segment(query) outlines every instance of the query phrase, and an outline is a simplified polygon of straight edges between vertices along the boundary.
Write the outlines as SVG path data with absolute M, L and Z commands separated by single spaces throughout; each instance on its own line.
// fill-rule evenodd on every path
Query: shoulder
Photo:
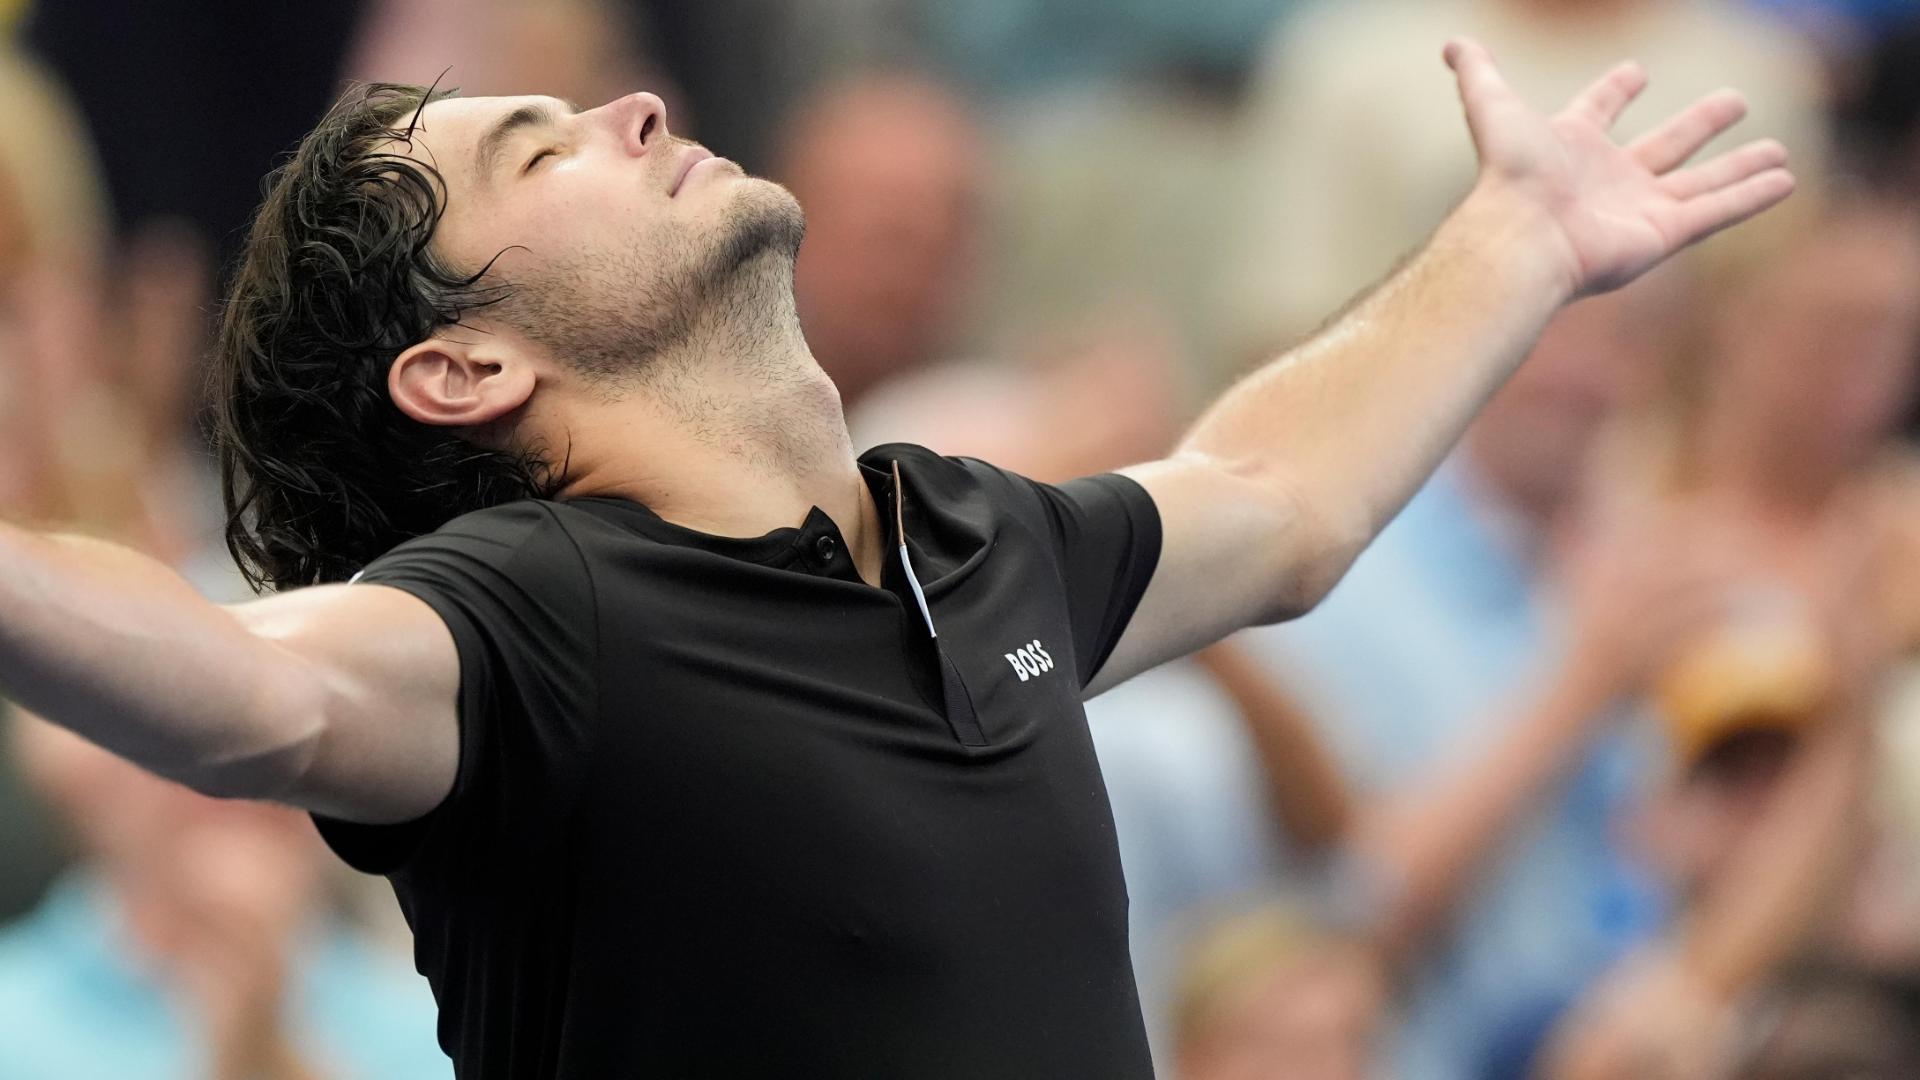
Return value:
M 973 466 L 985 466 L 985 462 L 978 462 L 974 459 L 944 455 L 923 445 L 907 442 L 888 442 L 875 445 L 858 456 L 862 465 L 885 472 L 897 461 L 904 473 L 911 471 L 916 480 L 939 481 L 951 484 L 964 482 L 974 471 Z
M 463 514 L 430 533 L 403 542 L 364 567 L 354 580 L 376 579 L 413 566 L 455 564 L 471 569 L 485 569 L 504 574 L 554 568 L 566 574 L 584 570 L 584 557 L 567 521 L 570 513 L 563 505 L 545 500 L 523 499 Z
M 555 505 L 544 500 L 523 499 L 466 513 L 450 520 L 432 532 L 404 541 L 376 560 L 370 567 L 394 558 L 423 550 L 456 549 L 497 562 L 509 559 L 542 533 L 561 528 Z
M 1115 486 L 1137 491 L 1139 484 L 1115 472 L 1076 479 L 1057 486 L 1037 481 L 1013 470 L 976 457 L 943 455 L 923 446 L 904 442 L 879 444 L 861 455 L 861 464 L 884 472 L 897 461 L 909 491 L 923 498 L 931 497 L 945 501 L 983 500 L 1012 501 L 1022 508 L 1042 506 L 1046 492 L 1088 486 Z
M 576 510 L 546 500 L 522 500 L 462 515 L 430 533 L 402 543 L 363 568 L 351 582 L 396 587 L 427 603 L 453 631 L 465 657 L 485 634 L 478 634 L 479 627 L 492 627 L 494 632 L 538 628 L 541 637 L 589 642 L 598 628 L 598 603 L 592 568 L 574 533 Z
M 897 463 L 910 506 L 938 506 L 949 512 L 982 519 L 1003 515 L 1010 500 L 1021 504 L 1031 497 L 1030 482 L 1012 472 L 976 458 L 943 455 L 919 444 L 896 442 L 877 445 L 860 455 L 861 465 L 886 473 Z

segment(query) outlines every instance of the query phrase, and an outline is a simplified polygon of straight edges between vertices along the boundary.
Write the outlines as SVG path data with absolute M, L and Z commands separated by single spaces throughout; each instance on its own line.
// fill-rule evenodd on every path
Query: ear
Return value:
M 521 358 L 499 355 L 482 347 L 436 336 L 406 349 L 395 360 L 389 369 L 388 390 L 396 406 L 410 418 L 425 424 L 450 427 L 478 427 L 493 422 L 527 403 L 537 382 L 533 368 Z

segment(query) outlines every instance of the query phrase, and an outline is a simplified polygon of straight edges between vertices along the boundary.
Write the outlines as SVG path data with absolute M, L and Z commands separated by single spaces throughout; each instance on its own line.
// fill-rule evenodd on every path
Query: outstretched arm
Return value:
M 1159 567 L 1129 627 L 1090 693 L 1249 625 L 1279 621 L 1310 609 L 1433 471 L 1481 406 L 1521 362 L 1551 315 L 1567 301 L 1623 285 L 1682 248 L 1781 201 L 1794 186 L 1779 143 L 1759 141 L 1694 167 L 1681 167 L 1694 152 L 1744 115 L 1744 102 L 1730 91 L 1711 95 L 1627 147 L 1614 144 L 1607 130 L 1646 82 L 1636 65 L 1616 67 L 1552 119 L 1532 111 L 1507 87 L 1485 50 L 1468 41 L 1446 47 L 1482 166 L 1474 188 L 1416 256 L 1311 339 L 1242 382 L 1207 411 L 1169 459 L 1126 470 L 1152 493 L 1165 533 Z
M 22 706 L 151 770 L 210 794 L 276 800 L 354 821 L 403 821 L 431 810 L 451 787 L 457 761 L 457 656 L 450 632 L 426 603 L 382 585 L 306 588 L 227 609 L 210 603 L 164 565 L 117 545 L 0 526 L 0 686 Z

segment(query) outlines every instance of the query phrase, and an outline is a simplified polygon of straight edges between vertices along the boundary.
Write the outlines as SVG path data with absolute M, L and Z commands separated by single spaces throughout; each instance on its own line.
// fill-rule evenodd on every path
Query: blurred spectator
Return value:
M 1683 523 L 1653 518 L 1569 545 L 1555 540 L 1583 500 L 1583 463 L 1608 417 L 1649 390 L 1684 298 L 1671 281 L 1657 277 L 1628 292 L 1581 302 L 1555 319 L 1531 358 L 1471 429 L 1460 451 L 1364 555 L 1321 607 L 1298 623 L 1244 634 L 1242 640 L 1299 692 L 1360 791 L 1359 842 L 1367 854 L 1352 877 L 1363 920 L 1408 966 L 1405 1016 L 1390 1056 L 1393 1075 L 1414 1078 L 1482 1075 L 1489 1057 L 1541 1021 L 1656 924 L 1661 906 L 1614 842 L 1615 811 L 1631 801 L 1645 757 L 1631 732 L 1612 725 L 1617 703 L 1638 691 L 1659 650 L 1695 616 L 1711 558 L 1666 558 L 1667 538 L 1686 535 Z M 1212 818 L 1233 814 L 1232 764 L 1221 762 L 1211 783 L 1186 794 Z
M 1920 13 L 1912 14 L 1896 31 L 1879 40 L 1860 57 L 1839 111 L 1840 131 L 1848 165 L 1889 189 L 1913 191 L 1920 182 Z
M 50 274 L 86 278 L 98 272 L 108 222 L 94 155 L 75 110 L 56 80 L 40 65 L 8 44 L 0 45 L 0 110 L 9 137 L 0 142 L 0 452 L 0 511 L 15 517 L 44 516 L 59 499 L 50 480 L 59 449 L 53 434 L 54 402 L 42 391 L 51 384 L 72 385 L 70 374 L 43 369 L 36 361 L 41 355 L 15 314 L 37 303 L 35 283 Z M 36 900 L 59 866 L 59 856 L 43 817 L 26 791 L 5 746 L 0 743 L 0 920 L 20 914 Z
M 1025 100 L 996 114 L 989 142 L 989 201 L 992 211 L 982 287 L 970 305 L 975 351 L 991 355 L 1021 354 L 1054 336 L 1110 333 L 1133 322 L 1161 323 L 1181 353 L 1180 383 L 1196 400 L 1208 399 L 1219 385 L 1217 302 L 1224 253 L 1232 248 L 1231 192 L 1238 177 L 1232 97 L 1219 88 L 1170 79 L 1082 89 Z
M 699 0 L 623 0 L 628 8 L 639 12 L 659 43 L 656 51 L 671 81 L 685 92 L 698 126 L 684 131 L 757 175 L 770 175 L 776 144 L 788 135 L 794 105 L 820 83 L 835 81 L 853 72 L 915 63 L 920 59 L 909 0 Z
M 1297 0 L 1193 0 L 1176 6 L 1147 0 L 1110 0 L 1097 4 L 1050 3 L 1045 0 L 923 0 L 916 6 L 934 52 L 981 93 L 1016 99 L 1030 97 L 1052 85 L 1076 82 L 1120 83 L 1190 73 L 1232 80 L 1251 67 L 1260 41 Z
M 1913 0 L 1747 0 L 1748 6 L 1785 19 L 1804 28 L 1807 33 L 1856 42 L 1888 33 L 1904 22 L 1911 22 L 1914 12 Z
M 1747 264 L 1723 264 L 1702 295 L 1692 356 L 1680 367 L 1663 439 L 1641 440 L 1609 466 L 1648 478 L 1640 497 L 1706 499 L 1745 524 L 1747 576 L 1761 591 L 1721 617 L 1720 629 L 1675 656 L 1659 694 L 1680 765 L 1671 783 L 1643 812 L 1636 831 L 1681 905 L 1669 934 L 1615 974 L 1562 1026 L 1549 1076 L 1573 1078 L 1692 1076 L 1730 1068 L 1721 1062 L 1744 1055 L 1742 1026 L 1768 1011 L 1767 989 L 1785 963 L 1811 952 L 1852 968 L 1890 970 L 1920 963 L 1920 918 L 1913 914 L 1916 821 L 1892 830 L 1874 814 L 1875 772 L 1892 785 L 1893 805 L 1912 807 L 1920 784 L 1910 697 L 1884 693 L 1895 659 L 1920 645 L 1915 502 L 1920 471 L 1889 439 L 1912 390 L 1920 345 L 1920 214 L 1913 206 L 1870 198 L 1838 203 L 1783 248 L 1753 252 Z
M 237 599 L 240 579 L 221 547 L 221 510 L 211 482 L 211 461 L 192 430 L 211 273 L 205 246 L 185 227 L 153 222 L 116 249 L 112 274 L 86 274 L 36 266 L 0 302 L 0 339 L 7 343 L 7 394 L 0 402 L 13 452 L 0 479 L 5 513 L 43 525 L 112 535 L 183 568 L 202 589 L 221 599 Z
M 1893 437 L 1899 419 L 1913 399 L 1920 356 L 1920 210 L 1906 193 L 1860 194 L 1830 209 L 1781 251 L 1722 270 L 1700 311 L 1696 358 L 1680 388 L 1678 471 L 1668 482 L 1704 487 L 1749 514 L 1788 581 L 1816 580 L 1823 567 L 1825 536 L 1838 532 L 1869 546 L 1872 576 L 1862 613 L 1900 661 L 1880 709 L 1882 791 L 1897 820 L 1896 848 L 1867 866 L 1882 873 L 1881 888 L 1900 888 L 1885 872 L 1905 867 L 1905 890 L 1878 906 L 1909 910 L 1897 925 L 1867 934 L 1904 964 L 1920 964 L 1920 918 L 1912 917 L 1920 844 L 1920 630 L 1920 458 Z M 1854 954 L 1850 960 L 1886 964 L 1889 958 Z
M 1920 243 L 1899 211 L 1833 215 L 1791 251 L 1757 242 L 1729 252 L 1750 259 L 1752 287 L 1687 295 L 1676 281 L 1568 311 L 1476 425 L 1456 460 L 1364 557 L 1324 607 L 1296 626 L 1248 635 L 1273 644 L 1317 716 L 1340 721 L 1327 732 L 1364 783 L 1355 850 L 1387 955 L 1413 967 L 1413 988 L 1395 1075 L 1521 1075 L 1546 1024 L 1584 983 L 1668 922 L 1662 886 L 1614 838 L 1640 799 L 1634 777 L 1647 767 L 1627 735 L 1606 735 L 1607 705 L 1645 689 L 1754 579 L 1827 564 L 1815 535 L 1872 535 L 1858 518 L 1798 530 L 1798 554 L 1783 554 L 1782 508 L 1819 505 L 1873 460 L 1908 392 L 1920 316 L 1913 293 Z M 1695 466 L 1773 510 L 1714 502 L 1663 508 L 1645 484 L 1609 474 L 1599 488 L 1582 482 L 1601 425 L 1622 402 L 1647 395 L 1661 354 L 1685 342 L 1725 362 L 1689 365 Z M 1845 847 L 1834 823 L 1848 807 L 1803 796 L 1783 810 L 1803 832 L 1771 829 L 1754 842 L 1771 877 L 1728 890 L 1756 904 L 1769 895 L 1803 896 L 1819 857 Z M 1763 970 L 1793 939 L 1788 927 L 1736 937 Z M 1434 964 L 1419 965 L 1417 951 L 1462 899 L 1461 927 Z M 1538 686 L 1505 715 L 1471 701 L 1520 679 Z M 1815 769 L 1830 796 L 1861 786 L 1830 762 Z M 1468 584 L 1502 564 L 1511 576 L 1499 591 Z M 1687 336 L 1676 315 L 1695 311 L 1712 330 Z M 1485 874 L 1476 868 L 1510 836 L 1519 841 Z M 1718 791 L 1718 771 L 1679 791 Z M 1721 803 L 1718 821 L 1740 821 L 1742 803 Z M 1753 926 L 1754 919 L 1701 917 L 1695 923 Z M 1682 819 L 1668 816 L 1658 834 L 1683 836 Z M 1685 905 L 1692 881 L 1668 876 Z M 1900 469 L 1875 471 L 1898 490 Z M 1797 874 L 1787 850 L 1806 852 Z M 1529 806 L 1560 804 L 1542 819 Z M 1525 611 L 1551 596 L 1555 609 Z
M 1900 495 L 1911 478 L 1910 457 L 1892 443 L 1897 422 L 1913 395 L 1915 363 L 1920 360 L 1920 212 L 1904 193 L 1886 197 L 1860 193 L 1829 208 L 1784 244 L 1757 248 L 1717 267 L 1695 306 L 1688 358 L 1674 373 L 1669 485 L 1710 490 L 1764 509 L 1783 536 L 1806 532 L 1838 498 L 1892 486 Z
M 105 239 L 107 211 L 92 146 L 86 141 L 84 124 L 63 89 L 39 63 L 8 44 L 0 44 L 0 117 L 4 117 L 8 138 L 0 143 L 0 288 L 11 287 L 28 266 L 38 264 L 85 271 L 98 259 Z
M 1890 193 L 1920 191 L 1920 12 L 1911 14 L 1896 30 L 1880 40 L 1862 56 L 1839 112 L 1839 128 L 1847 166 Z M 1905 423 L 1909 438 L 1920 432 L 1920 410 L 1912 410 Z
M 1800 948 L 1857 848 L 1873 741 L 1864 678 L 1871 668 L 1861 663 L 1832 707 L 1807 716 L 1802 730 L 1750 729 L 1727 733 L 1686 761 L 1647 830 L 1668 850 L 1667 867 L 1680 891 L 1680 906 L 1672 934 L 1612 972 L 1563 1022 L 1539 1075 L 1554 1080 L 1662 1080 L 1726 1074 L 1727 1062 L 1741 1053 L 1740 1012 L 1756 1005 L 1755 992 Z
M 1326 3 L 1282 29 L 1246 109 L 1245 193 L 1238 215 L 1239 257 L 1223 313 L 1234 361 L 1246 363 L 1296 339 L 1428 233 L 1472 181 L 1474 158 L 1438 58 L 1440 43 L 1455 34 L 1473 34 L 1499 56 L 1508 81 L 1535 105 L 1557 108 L 1592 77 L 1623 57 L 1637 58 L 1651 75 L 1651 84 L 1618 127 L 1617 135 L 1630 139 L 1703 94 L 1723 86 L 1738 86 L 1750 101 L 1750 120 L 1702 151 L 1706 155 L 1764 133 L 1787 144 L 1799 177 L 1819 177 L 1825 149 L 1819 67 L 1812 51 L 1757 16 L 1712 0 L 1381 0 L 1371 3 Z
M 1191 950 L 1181 974 L 1174 1024 L 1178 1080 L 1365 1080 L 1378 1074 L 1375 1043 L 1389 1003 L 1386 975 L 1370 943 L 1326 933 L 1285 908 L 1266 906 L 1215 921 Z
M 966 0 L 918 4 L 931 49 L 975 95 L 990 123 L 985 148 L 990 214 L 983 273 L 969 302 L 969 351 L 986 355 L 1047 355 L 1049 338 L 1111 333 L 1102 326 L 1116 318 L 1165 324 L 1181 353 L 1179 380 L 1185 393 L 1209 398 L 1222 385 L 1216 297 L 1223 251 L 1229 248 L 1231 200 L 1222 198 L 1238 177 L 1234 109 L 1259 43 L 1295 0 L 1209 0 L 1173 5 L 1127 0 L 1098 4 L 1062 4 L 1033 0 Z
M 1310 1046 L 1315 1061 L 1350 1063 L 1331 1075 L 1418 1075 L 1521 1076 L 1544 1024 L 1596 969 L 1593 955 L 1621 951 L 1643 931 L 1635 925 L 1593 926 L 1605 905 L 1645 903 L 1603 836 L 1613 824 L 1592 798 L 1568 797 L 1564 775 L 1585 757 L 1616 768 L 1620 752 L 1597 756 L 1589 750 L 1620 718 L 1608 705 L 1635 695 L 1669 650 L 1707 625 L 1733 579 L 1721 569 L 1727 550 L 1703 541 L 1700 518 L 1663 512 L 1611 527 L 1603 539 L 1590 539 L 1568 562 L 1571 626 L 1565 659 L 1512 707 L 1506 723 L 1439 755 L 1426 774 L 1357 802 L 1328 911 L 1295 908 L 1286 947 L 1243 966 L 1248 1002 L 1254 985 L 1275 1002 L 1343 1001 L 1344 1008 L 1237 1011 L 1225 1027 L 1179 1023 L 1178 1057 L 1206 1075 L 1235 1059 L 1250 1063 L 1259 1047 Z M 1183 1001 L 1209 968 L 1219 929 L 1204 927 L 1183 965 Z M 1314 978 L 1342 987 L 1370 986 L 1378 1001 L 1361 1011 L 1356 996 L 1323 997 Z M 1412 1026 L 1399 1048 L 1392 1046 L 1389 1003 L 1412 1009 Z M 1504 955 L 1517 946 L 1539 948 L 1557 930 L 1568 937 L 1550 957 Z M 1425 1029 L 1437 1013 L 1448 1017 L 1452 1042 Z M 1219 1075 L 1294 1076 L 1275 1056 L 1266 1071 Z M 1476 904 L 1515 922 L 1490 930 Z M 1449 949 L 1454 922 L 1463 922 L 1473 936 Z M 1609 808 L 1621 798 L 1605 791 Z
M 808 227 L 795 270 L 795 296 L 812 353 L 838 385 L 844 406 L 852 410 L 876 383 L 952 356 L 954 321 L 974 270 L 981 226 L 982 138 L 965 101 L 933 81 L 906 73 L 869 74 L 826 85 L 796 105 L 779 141 L 772 176 L 790 188 L 805 209 Z
M 130 231 L 161 217 L 185 221 L 215 251 L 216 263 L 231 251 L 259 199 L 261 176 L 318 117 L 332 96 L 347 42 L 363 5 L 357 0 L 289 7 L 236 0 L 63 0 L 31 6 L 22 34 L 26 45 L 58 74 L 78 104 L 96 146 L 118 226 Z
M 304 816 L 285 808 L 205 797 L 160 779 L 56 727 L 22 717 L 10 733 L 37 784 L 70 825 L 84 860 L 28 918 L 0 932 L 0 1075 L 27 1077 L 193 1077 L 211 1080 L 301 1080 L 447 1077 L 452 1065 L 434 1042 L 435 1009 L 425 981 L 324 915 L 318 889 L 323 853 Z
M 678 129 L 685 127 L 677 90 L 654 68 L 645 50 L 647 39 L 631 13 L 616 0 L 404 0 L 371 0 L 344 65 L 345 77 L 356 80 L 456 86 L 465 96 L 543 94 L 573 101 L 584 108 L 642 89 L 655 91 L 672 103 Z

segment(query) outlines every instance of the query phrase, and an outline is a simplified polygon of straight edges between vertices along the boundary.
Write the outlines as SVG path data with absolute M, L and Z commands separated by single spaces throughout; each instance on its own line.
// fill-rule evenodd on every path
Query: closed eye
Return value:
M 529 172 L 541 160 L 558 152 L 556 148 L 547 148 L 541 150 L 532 157 L 523 168 L 523 174 Z

